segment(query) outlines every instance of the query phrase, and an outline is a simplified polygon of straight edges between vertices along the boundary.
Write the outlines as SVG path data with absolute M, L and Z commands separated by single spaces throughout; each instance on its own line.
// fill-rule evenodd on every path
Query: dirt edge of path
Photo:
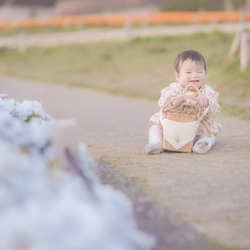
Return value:
M 125 194 L 130 200 L 132 202 L 135 215 L 139 229 L 153 236 L 156 241 L 156 246 L 154 250 L 164 250 L 168 249 L 175 250 L 213 250 L 220 249 L 210 242 L 203 236 L 197 233 L 193 228 L 170 213 L 162 206 L 151 197 L 150 197 L 137 187 L 129 180 L 121 174 L 117 172 L 110 167 L 102 163 L 98 162 L 96 173 L 104 185 L 109 185 Z

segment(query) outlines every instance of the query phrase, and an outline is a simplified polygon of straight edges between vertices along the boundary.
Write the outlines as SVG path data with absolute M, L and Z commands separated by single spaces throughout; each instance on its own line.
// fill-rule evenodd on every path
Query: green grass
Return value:
M 249 249 L 241 247 L 233 246 L 227 246 L 217 242 L 210 240 L 207 241 L 210 242 L 212 246 L 213 246 L 215 250 L 247 250 Z
M 215 32 L 210 34 L 199 33 L 194 35 L 136 39 L 128 41 L 120 41 L 106 42 L 78 45 L 72 45 L 43 48 L 30 48 L 24 53 L 0 49 L 0 74 L 10 75 L 49 82 L 59 84 L 65 84 L 80 87 L 110 92 L 118 94 L 157 100 L 160 94 L 160 90 L 166 86 L 174 80 L 173 63 L 177 54 L 186 49 L 195 49 L 201 52 L 205 56 L 207 63 L 207 83 L 220 93 L 221 99 L 229 99 L 233 103 L 243 102 L 250 104 L 250 68 L 241 73 L 239 57 L 229 58 L 229 52 L 234 36 L 230 34 Z M 234 112 L 232 107 L 226 107 L 222 105 L 228 112 L 236 114 L 246 112 L 245 118 L 249 117 L 249 109 L 239 109 Z
M 241 118 L 246 120 L 250 120 L 250 108 L 248 107 L 243 107 L 238 105 L 234 105 L 223 103 L 220 104 L 222 110 L 227 113 Z

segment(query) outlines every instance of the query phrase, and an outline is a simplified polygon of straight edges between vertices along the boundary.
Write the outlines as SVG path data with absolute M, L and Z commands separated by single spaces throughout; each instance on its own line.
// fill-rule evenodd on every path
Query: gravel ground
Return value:
M 215 249 L 203 237 L 196 232 L 187 224 L 182 221 L 172 214 L 167 211 L 167 209 L 162 206 L 138 188 L 130 181 L 120 174 L 111 169 L 109 166 L 99 163 L 97 169 L 97 174 L 100 178 L 103 184 L 109 185 L 122 192 L 130 199 L 133 204 L 135 215 L 139 229 L 153 236 L 156 240 L 156 246 L 154 250 L 210 250 Z
M 0 80 L 0 88 L 2 93 L 7 93 L 16 100 L 36 100 L 43 104 L 44 110 L 57 119 L 74 118 L 78 121 L 80 130 L 80 140 L 84 142 L 93 156 L 111 168 L 100 165 L 99 174 L 104 182 L 112 185 L 126 193 L 134 203 L 135 212 L 140 228 L 148 232 L 153 232 L 158 240 L 158 249 L 178 250 L 185 249 L 200 250 L 211 249 L 203 237 L 223 245 L 227 249 L 250 249 L 250 215 L 249 211 L 250 203 L 250 193 L 248 192 L 250 181 L 250 143 L 250 123 L 224 114 L 221 117 L 223 128 L 212 150 L 206 155 L 172 153 L 166 152 L 160 155 L 145 155 L 144 146 L 147 142 L 148 119 L 154 112 L 158 110 L 157 103 L 149 101 L 112 95 L 93 91 L 28 81 L 2 76 Z

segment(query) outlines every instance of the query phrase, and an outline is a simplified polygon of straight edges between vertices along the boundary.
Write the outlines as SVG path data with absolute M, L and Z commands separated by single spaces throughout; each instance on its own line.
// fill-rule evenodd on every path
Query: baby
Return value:
M 176 58 L 174 66 L 175 66 L 175 77 L 177 81 L 172 83 L 161 91 L 161 96 L 158 103 L 161 109 L 164 107 L 166 103 L 170 103 L 171 106 L 179 107 L 186 102 L 186 98 L 181 95 L 186 86 L 187 88 L 187 95 L 196 96 L 198 88 L 200 93 L 196 99 L 201 104 L 203 109 L 202 122 L 199 124 L 194 141 L 194 145 L 192 151 L 196 153 L 203 154 L 207 153 L 211 148 L 215 141 L 215 137 L 221 129 L 221 126 L 218 118 L 220 111 L 220 107 L 217 101 L 219 94 L 206 84 L 206 63 L 203 55 L 196 51 L 192 50 L 182 51 Z M 149 141 L 145 148 L 146 154 L 158 154 L 163 152 L 164 150 L 162 146 L 163 134 L 162 128 L 160 125 L 160 111 L 150 118 Z

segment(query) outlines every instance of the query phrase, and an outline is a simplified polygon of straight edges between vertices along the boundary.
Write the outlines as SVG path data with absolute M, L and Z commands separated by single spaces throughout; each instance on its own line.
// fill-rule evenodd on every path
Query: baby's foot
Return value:
M 208 144 L 208 142 L 206 141 L 202 142 L 200 141 L 196 143 L 195 144 L 193 147 L 193 151 L 194 153 L 203 154 L 207 153 L 209 149 Z
M 154 143 L 147 144 L 145 147 L 145 150 L 146 154 L 159 154 L 163 152 L 164 151 L 162 147 L 162 143 L 158 142 Z
M 203 154 L 207 153 L 211 148 L 215 141 L 215 140 L 214 136 L 211 137 L 205 136 L 203 137 L 202 137 L 195 143 L 193 147 L 193 151 L 194 153 Z

